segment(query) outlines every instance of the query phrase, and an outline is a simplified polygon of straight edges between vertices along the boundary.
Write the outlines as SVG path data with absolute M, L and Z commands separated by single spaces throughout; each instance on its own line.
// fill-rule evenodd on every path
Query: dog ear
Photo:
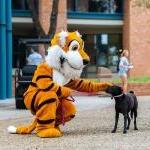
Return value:
M 134 94 L 134 93 L 135 92 L 131 90 L 131 91 L 128 92 Z
M 123 92 L 123 88 L 121 86 L 120 89 L 121 87 L 121 92 Z

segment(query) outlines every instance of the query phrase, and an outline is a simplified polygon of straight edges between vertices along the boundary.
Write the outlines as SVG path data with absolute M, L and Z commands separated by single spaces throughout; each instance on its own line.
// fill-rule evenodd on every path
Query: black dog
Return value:
M 110 94 L 111 94 L 112 98 L 116 99 L 115 100 L 115 109 L 116 113 L 115 120 L 115 125 L 113 131 L 112 129 L 112 133 L 115 133 L 116 131 L 119 117 L 119 113 L 122 113 L 124 116 L 124 128 L 123 132 L 124 134 L 127 133 L 128 128 L 129 130 L 131 120 L 129 114 L 130 111 L 131 113 L 131 118 L 133 118 L 133 113 L 134 115 L 134 130 L 138 130 L 136 121 L 137 115 L 138 102 L 136 97 L 133 91 L 129 92 L 131 93 L 125 94 L 124 95 L 122 88 L 118 86 L 114 85 L 115 86 L 112 86 L 106 89 L 106 92 Z M 128 120 L 128 124 L 127 126 L 127 122 Z

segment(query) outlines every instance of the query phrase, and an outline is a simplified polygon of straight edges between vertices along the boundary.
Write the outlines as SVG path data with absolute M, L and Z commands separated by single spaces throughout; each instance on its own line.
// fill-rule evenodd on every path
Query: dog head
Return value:
M 107 88 L 106 91 L 109 95 L 110 93 L 112 97 L 117 96 L 123 94 L 123 90 L 122 87 L 115 85 L 112 86 Z
M 63 31 L 55 35 L 51 42 L 51 46 L 48 50 L 48 54 L 46 57 L 46 61 L 51 67 L 56 69 L 60 71 L 65 77 L 71 78 L 80 77 L 82 71 L 85 65 L 87 65 L 90 59 L 89 58 L 84 49 L 84 42 L 81 37 L 81 36 L 78 31 L 73 32 L 69 32 Z

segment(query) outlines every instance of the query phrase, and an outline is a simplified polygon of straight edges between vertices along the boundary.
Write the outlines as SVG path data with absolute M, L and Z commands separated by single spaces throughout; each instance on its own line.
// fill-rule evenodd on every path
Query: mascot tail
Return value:
M 35 118 L 33 122 L 31 124 L 24 126 L 17 127 L 13 126 L 9 126 L 7 129 L 8 133 L 15 134 L 30 134 L 36 127 L 37 123 L 37 119 Z

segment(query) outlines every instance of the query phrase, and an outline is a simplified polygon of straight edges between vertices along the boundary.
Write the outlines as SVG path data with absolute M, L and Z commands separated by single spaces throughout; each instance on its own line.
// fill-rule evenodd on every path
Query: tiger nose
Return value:
M 83 59 L 83 65 L 87 65 L 89 62 L 89 60 L 85 59 Z

